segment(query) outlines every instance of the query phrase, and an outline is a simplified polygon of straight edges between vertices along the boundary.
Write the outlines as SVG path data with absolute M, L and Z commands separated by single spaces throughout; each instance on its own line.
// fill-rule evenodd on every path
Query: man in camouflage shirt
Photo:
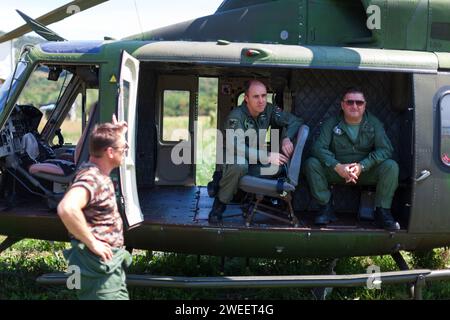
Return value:
M 222 169 L 222 177 L 219 183 L 219 189 L 209 216 L 209 222 L 220 222 L 227 203 L 229 203 L 237 192 L 240 178 L 248 173 L 255 176 L 266 176 L 275 175 L 280 170 L 272 170 L 268 168 L 278 168 L 287 163 L 293 154 L 294 148 L 292 141 L 296 135 L 303 121 L 290 113 L 284 112 L 277 106 L 267 103 L 267 88 L 261 81 L 251 80 L 246 85 L 244 98 L 245 102 L 240 106 L 231 111 L 226 120 L 225 131 L 230 131 L 237 136 L 232 137 L 227 134 L 227 140 L 237 138 L 237 142 L 227 141 L 227 149 L 231 146 L 231 152 L 227 151 L 227 160 Z M 265 143 L 265 133 L 270 127 L 276 130 L 281 129 L 281 153 L 262 150 L 260 143 Z M 262 163 L 264 158 L 267 163 Z M 264 168 L 269 170 L 260 170 Z
M 107 123 L 96 126 L 91 134 L 89 143 L 90 155 L 89 162 L 82 164 L 73 182 L 58 207 L 58 214 L 71 235 L 72 241 L 72 249 L 64 253 L 70 265 L 80 267 L 81 275 L 81 288 L 77 291 L 79 299 L 128 299 L 128 293 L 125 282 L 126 278 L 123 266 L 128 266 L 131 262 L 131 256 L 122 248 L 124 244 L 123 231 L 123 222 L 117 207 L 114 186 L 109 176 L 111 171 L 120 165 L 128 148 L 125 136 L 127 125 L 124 121 L 119 123 L 113 115 L 113 123 Z

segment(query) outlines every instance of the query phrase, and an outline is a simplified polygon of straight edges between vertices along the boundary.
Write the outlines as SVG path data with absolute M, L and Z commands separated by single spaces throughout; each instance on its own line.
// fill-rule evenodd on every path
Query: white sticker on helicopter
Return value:
M 371 275 L 367 280 L 366 284 L 367 288 L 371 290 L 376 289 L 380 291 L 382 282 L 381 277 L 381 271 L 380 267 L 375 265 L 371 265 L 366 269 L 367 274 L 371 274 Z
M 367 21 L 366 25 L 369 30 L 380 30 L 381 28 L 381 10 L 379 6 L 377 5 L 371 5 L 367 7 L 366 13 L 369 15 Z
M 81 270 L 79 266 L 73 265 L 69 265 L 68 268 L 67 273 L 70 274 L 66 282 L 66 285 L 69 290 L 80 290 L 81 288 Z
M 80 12 L 81 12 L 81 8 L 77 5 L 71 5 L 67 7 L 66 12 L 67 14 L 71 15 L 76 14 Z
M 280 34 L 280 38 L 283 40 L 287 40 L 289 37 L 289 32 L 285 30 L 283 30 Z

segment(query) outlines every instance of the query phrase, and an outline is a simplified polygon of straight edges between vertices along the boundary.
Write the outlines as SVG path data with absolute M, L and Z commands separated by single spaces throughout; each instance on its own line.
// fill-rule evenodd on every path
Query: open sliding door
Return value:
M 191 186 L 195 185 L 195 174 L 196 169 L 195 164 L 196 147 L 195 138 L 196 122 L 198 114 L 197 108 L 198 86 L 198 77 L 189 75 L 163 75 L 159 77 L 157 89 L 158 95 L 158 145 L 157 158 L 156 185 L 163 185 Z
M 136 178 L 135 151 L 136 153 L 137 115 L 136 110 L 137 94 L 139 74 L 139 61 L 124 51 L 122 56 L 122 60 L 120 74 L 120 92 L 118 100 L 118 120 L 128 122 L 128 129 L 126 138 L 129 146 L 129 150 L 125 156 L 124 161 L 120 167 L 120 184 L 124 202 L 126 221 L 129 228 L 133 227 L 139 224 L 143 221 L 143 216 L 140 207 L 137 189 Z
M 409 231 L 416 233 L 450 233 L 450 217 L 449 213 L 450 203 L 450 88 L 450 75 L 446 73 L 440 73 L 436 75 L 430 75 L 422 74 L 414 76 L 415 106 L 415 175 L 413 194 L 412 216 Z

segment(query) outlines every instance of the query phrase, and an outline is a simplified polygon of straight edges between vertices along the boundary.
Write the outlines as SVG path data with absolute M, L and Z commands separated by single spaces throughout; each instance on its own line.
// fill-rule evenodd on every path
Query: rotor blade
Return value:
M 34 32 L 35 32 L 41 36 L 48 41 L 66 41 L 66 39 L 65 39 L 50 29 L 18 10 L 16 10 L 26 22 L 28 26 L 30 26 Z
M 62 20 L 72 15 L 96 6 L 110 0 L 75 0 L 52 11 L 36 19 L 36 21 L 45 26 Z M 0 43 L 2 43 L 19 37 L 29 32 L 33 31 L 30 26 L 24 25 L 12 31 L 7 33 L 0 37 Z

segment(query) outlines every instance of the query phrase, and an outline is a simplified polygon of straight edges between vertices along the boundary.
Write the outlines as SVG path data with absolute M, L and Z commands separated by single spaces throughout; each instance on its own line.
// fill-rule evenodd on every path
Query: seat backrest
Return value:
M 22 141 L 21 142 L 22 148 L 28 155 L 32 160 L 36 160 L 39 156 L 39 147 L 38 142 L 35 136 L 30 132 L 29 132 L 22 137 Z
M 89 132 L 91 132 L 94 125 L 94 124 L 98 122 L 98 118 L 97 120 L 99 114 L 98 109 L 99 111 L 98 103 L 95 103 L 91 108 L 89 115 L 88 122 L 76 146 L 74 154 L 74 161 L 75 165 L 78 165 L 78 161 L 81 157 L 81 153 L 83 149 L 83 147 L 88 141 Z
M 298 131 L 295 145 L 293 154 L 289 164 L 288 173 L 288 177 L 289 181 L 292 185 L 297 186 L 300 172 L 302 157 L 304 147 L 309 134 L 309 127 L 306 125 L 302 125 Z

